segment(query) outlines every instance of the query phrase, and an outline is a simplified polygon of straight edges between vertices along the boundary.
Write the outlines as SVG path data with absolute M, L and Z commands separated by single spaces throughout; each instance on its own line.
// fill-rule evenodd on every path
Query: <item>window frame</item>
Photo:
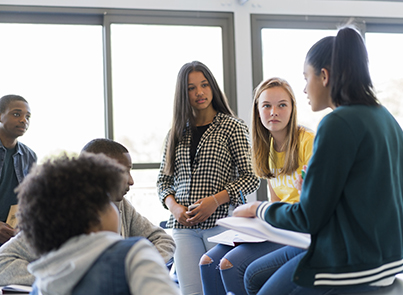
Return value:
M 0 23 L 65 24 L 90 25 L 101 25 L 103 29 L 103 56 L 104 98 L 105 138 L 114 139 L 113 128 L 113 107 L 111 45 L 111 24 L 145 24 L 162 25 L 215 26 L 221 27 L 222 31 L 222 44 L 224 91 L 228 97 L 229 103 L 234 112 L 237 113 L 237 102 L 235 60 L 235 50 L 234 17 L 232 12 L 217 12 L 183 11 L 154 10 L 85 8 L 48 7 L 26 6 L 17 6 L 8 5 L 4 6 L 0 6 Z M 161 163 L 132 163 L 132 169 L 159 169 Z
M 259 14 L 251 14 L 251 35 L 252 61 L 252 80 L 254 88 L 263 80 L 263 59 L 261 33 L 262 29 L 268 28 L 289 29 L 335 29 L 352 21 L 359 31 L 363 34 L 365 39 L 365 32 L 390 33 L 403 33 L 403 19 L 397 18 L 353 17 L 355 16 L 324 16 L 302 15 L 281 15 Z M 268 191 L 266 179 L 262 179 L 260 187 L 257 192 L 257 200 L 263 201 L 267 201 Z

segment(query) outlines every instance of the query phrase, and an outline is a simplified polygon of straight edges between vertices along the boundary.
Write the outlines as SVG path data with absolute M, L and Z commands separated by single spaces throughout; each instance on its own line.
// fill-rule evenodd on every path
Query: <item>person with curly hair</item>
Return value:
M 172 237 L 168 234 L 160 227 L 153 224 L 146 218 L 142 216 L 124 196 L 133 184 L 133 180 L 130 173 L 131 165 L 131 158 L 127 149 L 121 144 L 113 140 L 102 138 L 97 138 L 87 143 L 81 151 L 97 154 L 101 153 L 117 161 L 125 167 L 125 173 L 127 177 L 127 183 L 122 189 L 121 193 L 116 195 L 113 200 L 119 211 L 119 233 L 125 238 L 133 236 L 142 236 L 148 239 L 156 248 L 163 258 L 167 265 L 172 264 L 172 259 L 175 249 L 175 243 Z M 35 279 L 34 276 L 27 271 L 27 265 L 38 258 L 29 248 L 22 232 L 11 239 L 0 248 L 0 285 L 18 284 L 27 285 L 32 285 Z
M 123 166 L 105 155 L 99 154 L 82 153 L 79 157 L 71 158 L 64 156 L 34 167 L 18 188 L 19 209 L 17 214 L 19 221 L 19 226 L 31 248 L 40 258 L 28 265 L 28 269 L 36 278 L 31 294 L 159 294 L 179 294 L 178 288 L 171 280 L 163 260 L 149 241 L 141 237 L 122 238 L 119 234 L 119 214 L 113 202 L 127 184 L 127 175 Z

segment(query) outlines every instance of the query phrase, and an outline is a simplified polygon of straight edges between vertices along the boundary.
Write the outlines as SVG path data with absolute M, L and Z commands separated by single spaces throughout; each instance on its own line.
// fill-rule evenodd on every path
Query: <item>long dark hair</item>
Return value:
M 188 77 L 190 73 L 195 71 L 203 73 L 211 88 L 213 95 L 212 105 L 216 111 L 233 116 L 234 114 L 230 108 L 226 97 L 219 87 L 217 82 L 213 75 L 207 66 L 198 61 L 193 61 L 182 66 L 178 74 L 177 79 L 174 100 L 173 115 L 172 126 L 169 134 L 167 140 L 166 162 L 165 165 L 164 172 L 169 175 L 173 174 L 175 158 L 175 148 L 182 138 L 187 124 L 193 129 L 196 127 L 195 122 L 196 120 L 195 115 L 189 101 L 188 88 Z
M 358 104 L 369 105 L 380 105 L 374 92 L 368 66 L 368 55 L 364 41 L 360 33 L 354 28 L 350 26 L 339 29 L 338 33 L 336 37 L 325 37 L 312 46 L 308 52 L 306 58 L 306 63 L 313 67 L 316 75 L 319 75 L 320 71 L 324 68 L 328 70 L 330 74 L 330 78 L 331 96 L 333 104 L 337 106 Z

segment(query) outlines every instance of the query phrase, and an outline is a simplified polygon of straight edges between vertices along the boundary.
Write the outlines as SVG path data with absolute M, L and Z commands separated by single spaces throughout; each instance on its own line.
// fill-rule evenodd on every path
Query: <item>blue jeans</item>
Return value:
M 173 229 L 172 234 L 176 244 L 176 250 L 174 256 L 175 264 L 180 288 L 182 295 L 190 295 L 203 294 L 199 267 L 199 263 L 201 256 L 217 244 L 210 242 L 206 239 L 227 230 L 221 227 L 217 226 L 206 230 L 198 229 Z
M 211 264 L 200 265 L 200 266 L 204 295 L 218 295 L 225 294 L 228 292 L 232 292 L 237 295 L 247 295 L 243 281 L 245 271 L 248 265 L 256 259 L 284 246 L 269 242 L 263 242 L 261 243 L 249 243 L 241 244 L 235 247 L 223 245 L 219 244 L 205 254 L 212 260 Z M 223 270 L 220 269 L 220 259 L 226 258 L 233 266 L 230 268 Z
M 245 287 L 249 295 L 255 294 L 262 295 L 272 294 L 279 295 L 325 295 L 338 294 L 363 293 L 379 289 L 379 287 L 366 285 L 356 286 L 347 286 L 343 288 L 308 288 L 299 286 L 292 282 L 292 275 L 302 257 L 306 254 L 306 250 L 286 246 L 262 257 L 256 260 L 247 267 L 244 278 Z

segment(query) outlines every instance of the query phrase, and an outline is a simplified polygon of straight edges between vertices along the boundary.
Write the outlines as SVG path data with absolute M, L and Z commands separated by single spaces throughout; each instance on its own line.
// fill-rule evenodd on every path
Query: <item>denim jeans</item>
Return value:
M 273 251 L 284 246 L 269 242 L 264 242 L 260 243 L 249 243 L 241 244 L 235 247 L 223 245 L 219 244 L 205 254 L 212 259 L 212 263 L 210 264 L 200 265 L 200 266 L 204 295 L 218 295 L 225 294 L 228 292 L 232 292 L 237 295 L 246 295 L 243 278 L 247 266 L 256 259 Z M 220 259 L 226 258 L 233 266 L 230 268 L 224 270 L 220 270 Z
M 363 293 L 379 289 L 379 287 L 366 285 L 354 286 L 347 286 L 343 288 L 308 288 L 299 286 L 292 282 L 292 275 L 299 262 L 305 254 L 307 250 L 286 246 L 262 257 L 256 260 L 247 267 L 244 278 L 245 287 L 249 295 L 255 294 L 262 295 L 272 294 L 279 295 L 323 295 L 340 294 Z
M 208 241 L 207 238 L 219 234 L 227 229 L 217 226 L 207 230 L 197 229 L 173 229 L 172 234 L 176 244 L 176 250 L 174 256 L 175 264 L 180 288 L 182 295 L 190 295 L 203 294 L 199 267 L 199 263 L 201 256 L 217 244 Z

